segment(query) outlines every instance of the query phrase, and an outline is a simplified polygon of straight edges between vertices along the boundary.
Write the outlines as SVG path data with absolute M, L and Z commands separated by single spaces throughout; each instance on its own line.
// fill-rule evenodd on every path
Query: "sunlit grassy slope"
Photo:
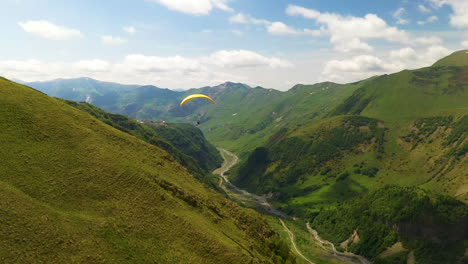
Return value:
M 291 257 L 286 246 L 280 242 L 278 237 L 256 213 L 241 208 L 205 187 L 193 178 L 164 151 L 103 123 L 86 113 L 32 89 L 0 78 L 0 263 L 30 263 L 34 262 L 63 263 L 266 263 L 275 261 L 279 263 L 289 262 Z
M 202 182 L 214 188 L 218 186 L 217 178 L 211 176 L 211 172 L 215 169 L 221 166 L 222 158 L 217 149 L 209 142 L 205 138 L 202 132 L 197 128 L 189 124 L 159 123 L 151 123 L 143 124 L 123 115 L 109 113 L 93 105 L 86 103 L 78 103 L 73 101 L 63 100 L 68 104 L 86 112 L 101 121 L 119 130 L 132 135 L 146 142 L 156 146 L 166 151 L 179 163 L 188 169 L 189 173 Z

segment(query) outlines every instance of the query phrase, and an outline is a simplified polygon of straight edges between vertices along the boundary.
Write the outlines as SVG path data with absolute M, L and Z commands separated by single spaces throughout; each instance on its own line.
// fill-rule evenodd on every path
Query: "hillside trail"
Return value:
M 213 174 L 216 174 L 220 176 L 219 186 L 230 196 L 236 200 L 240 201 L 242 204 L 247 205 L 252 202 L 258 205 L 258 209 L 264 213 L 278 217 L 285 231 L 288 235 L 291 242 L 293 248 L 297 255 L 304 259 L 307 262 L 311 264 L 315 264 L 303 255 L 297 247 L 294 239 L 294 235 L 285 224 L 281 218 L 288 218 L 288 215 L 280 211 L 273 206 L 269 204 L 266 198 L 259 196 L 238 188 L 229 181 L 225 175 L 225 171 L 226 172 L 235 165 L 239 161 L 238 157 L 234 154 L 222 148 L 218 148 L 222 155 L 224 160 L 222 167 L 217 169 L 213 171 Z
M 304 256 L 297 247 L 295 241 L 293 232 L 288 228 L 282 219 L 286 219 L 290 217 L 267 202 L 266 198 L 256 195 L 241 189 L 231 183 L 225 174 L 230 169 L 239 162 L 238 157 L 234 154 L 223 148 L 217 148 L 221 153 L 224 160 L 222 167 L 218 168 L 212 173 L 220 176 L 219 186 L 232 198 L 247 206 L 252 207 L 263 213 L 277 217 L 288 235 L 293 248 L 297 255 L 304 259 L 308 263 L 315 264 L 311 261 Z M 309 223 L 307 223 L 307 229 L 312 235 L 319 246 L 326 250 L 331 250 L 335 257 L 349 264 L 371 264 L 371 262 L 361 256 L 348 252 L 343 252 L 337 251 L 334 245 L 330 242 L 319 237 L 319 236 L 316 230 L 312 229 Z M 328 249 L 327 246 L 331 246 Z
M 350 252 L 343 252 L 337 251 L 334 245 L 334 244 L 329 241 L 323 239 L 319 236 L 317 231 L 311 227 L 309 222 L 306 223 L 307 229 L 312 235 L 313 235 L 314 239 L 320 243 L 320 245 L 323 249 L 327 249 L 326 245 L 330 246 L 331 249 L 335 257 L 347 262 L 348 263 L 357 263 L 353 260 L 358 259 L 360 264 L 371 264 L 371 262 L 364 257 L 359 255 L 354 254 Z
M 293 232 L 288 229 L 290 228 L 287 227 L 282 219 L 279 219 L 284 229 L 287 233 L 289 237 L 292 244 L 293 248 L 298 256 L 302 257 L 304 260 L 311 264 L 315 264 L 315 263 L 311 261 L 303 255 L 297 247 L 295 241 Z
M 219 186 L 229 195 L 236 200 L 247 206 L 252 206 L 263 213 L 274 216 L 282 218 L 288 218 L 288 215 L 280 211 L 270 204 L 265 198 L 241 189 L 231 183 L 228 179 L 225 173 L 235 165 L 236 165 L 239 160 L 237 156 L 227 150 L 220 148 L 218 148 L 223 156 L 224 162 L 221 168 L 219 168 L 213 171 L 213 174 L 216 174 L 220 176 Z

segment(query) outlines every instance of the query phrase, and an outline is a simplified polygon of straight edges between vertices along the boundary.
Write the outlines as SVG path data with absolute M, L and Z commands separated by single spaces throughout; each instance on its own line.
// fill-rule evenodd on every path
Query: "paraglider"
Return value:
M 195 98 L 204 98 L 209 100 L 213 103 L 215 104 L 216 102 L 210 97 L 206 95 L 200 94 L 192 94 L 194 95 L 190 95 L 183 99 L 180 104 L 181 107 L 187 102 Z
M 195 98 L 204 98 L 209 100 L 214 104 L 216 103 L 212 98 L 206 95 L 200 94 L 193 94 L 188 96 L 181 101 L 180 106 L 181 107 L 187 102 Z M 196 123 L 197 126 L 200 125 L 200 119 L 198 119 Z

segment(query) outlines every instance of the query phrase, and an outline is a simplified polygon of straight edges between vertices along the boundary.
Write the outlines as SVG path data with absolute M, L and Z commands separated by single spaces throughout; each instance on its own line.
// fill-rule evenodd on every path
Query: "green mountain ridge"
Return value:
M 468 158 L 468 68 L 464 50 L 452 55 L 430 67 L 371 78 L 359 84 L 351 94 L 333 107 L 319 119 L 300 126 L 280 130 L 258 147 L 230 172 L 232 182 L 255 193 L 269 197 L 271 202 L 281 209 L 291 214 L 313 220 L 311 225 L 337 246 L 348 238 L 356 231 L 360 238 L 349 246 L 348 250 L 365 256 L 378 263 L 407 263 L 409 251 L 415 256 L 417 263 L 465 263 L 467 258 L 462 259 L 467 247 L 466 233 L 468 190 L 467 178 Z M 397 242 L 402 242 L 406 251 L 384 257 L 379 257 L 385 250 Z
M 233 172 L 234 182 L 259 194 L 274 193 L 289 210 L 294 208 L 300 211 L 307 208 L 316 208 L 333 201 L 337 202 L 386 185 L 396 183 L 406 186 L 411 185 L 419 185 L 466 200 L 468 196 L 465 184 L 467 159 L 466 154 L 467 145 L 468 81 L 468 66 L 434 66 L 418 70 L 401 72 L 368 80 L 360 83 L 360 87 L 320 119 L 298 127 L 281 131 L 275 134 L 252 154 Z M 350 127 L 350 121 L 356 123 Z M 260 179 L 266 180 L 262 185 Z
M 29 88 L 0 78 L 0 194 L 0 262 L 97 263 L 295 263 L 288 248 L 257 213 L 240 207 L 199 183 L 166 152 L 95 119 L 91 115 Z
M 468 66 L 468 50 L 462 50 L 460 51 L 454 52 L 454 53 L 436 62 L 433 66 Z

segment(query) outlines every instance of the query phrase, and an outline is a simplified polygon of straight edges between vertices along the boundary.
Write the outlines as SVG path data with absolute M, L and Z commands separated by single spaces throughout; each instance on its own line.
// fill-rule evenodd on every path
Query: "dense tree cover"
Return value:
M 208 172 L 219 167 L 223 160 L 217 149 L 209 142 L 205 138 L 201 130 L 190 124 L 178 124 L 172 123 L 165 126 L 157 125 L 152 127 L 157 134 L 168 141 L 182 152 L 187 155 L 194 158 L 197 162 L 200 168 Z
M 461 157 L 468 152 L 468 143 L 465 139 L 467 138 L 468 134 L 468 115 L 464 115 L 463 117 L 452 125 L 452 131 L 446 139 L 445 144 L 448 145 L 456 144 L 448 154 L 450 156 Z
M 421 118 L 415 120 L 413 124 L 413 129 L 407 134 L 401 137 L 401 138 L 407 142 L 412 143 L 412 147 L 414 148 L 420 144 L 429 143 L 433 140 L 428 138 L 435 133 L 439 129 L 452 129 L 446 135 L 442 135 L 444 145 L 450 147 L 450 149 L 446 156 L 459 158 L 466 154 L 468 150 L 468 144 L 465 140 L 467 136 L 468 119 L 468 114 L 456 120 L 453 116 L 440 116 Z
M 300 136 L 284 137 L 284 131 L 280 131 L 278 134 L 273 136 L 266 147 L 257 148 L 244 163 L 240 166 L 235 183 L 252 191 L 261 193 L 275 190 L 276 186 L 282 186 L 286 184 L 294 184 L 302 177 L 308 174 L 318 173 L 327 174 L 324 164 L 328 161 L 342 157 L 349 151 L 357 151 L 356 148 L 359 144 L 371 144 L 375 142 L 374 146 L 378 152 L 384 152 L 383 148 L 385 129 L 378 126 L 378 120 L 359 116 L 349 116 L 341 118 L 340 125 L 331 128 L 325 127 L 310 135 Z M 379 171 L 375 168 L 365 168 L 363 174 L 372 177 Z M 344 180 L 350 175 L 345 173 L 339 176 L 338 180 Z
M 374 264 L 407 264 L 407 257 L 408 253 L 409 252 L 405 251 L 383 258 L 377 258 L 374 260 Z
M 412 187 L 389 186 L 345 202 L 333 209 L 324 211 L 312 216 L 311 222 L 313 227 L 325 238 L 337 244 L 347 239 L 354 230 L 358 231 L 360 241 L 351 245 L 348 250 L 373 259 L 384 250 L 396 242 L 402 239 L 404 247 L 414 251 L 419 263 L 455 263 L 464 253 L 463 240 L 467 241 L 466 231 L 468 227 L 468 207 L 463 203 L 451 197 L 431 193 L 425 190 Z

